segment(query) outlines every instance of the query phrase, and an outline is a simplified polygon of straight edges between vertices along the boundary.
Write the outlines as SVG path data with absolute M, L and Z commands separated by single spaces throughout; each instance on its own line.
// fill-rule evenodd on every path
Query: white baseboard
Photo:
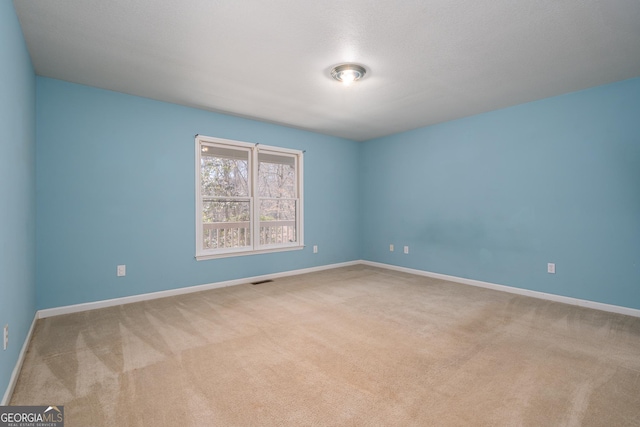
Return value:
M 360 262 L 365 265 L 403 272 L 416 275 L 439 279 L 473 286 L 491 289 L 520 295 L 578 306 L 631 316 L 636 317 L 640 317 L 640 310 L 626 307 L 602 303 L 530 290 L 475 280 L 414 269 L 364 260 Z
M 24 360 L 36 323 L 38 319 L 38 312 L 36 312 L 33 320 L 27 335 L 24 341 L 15 366 L 11 376 L 6 390 L 0 405 L 4 406 L 8 405 L 10 401 L 17 382 L 18 377 L 22 367 Z
M 349 262 L 339 263 L 276 273 L 225 281 L 155 292 L 105 300 L 39 310 L 38 314 L 40 318 L 45 318 L 60 315 L 73 313 L 108 307 L 161 298 L 219 288 L 243 284 L 265 280 L 271 280 L 284 277 L 309 273 L 336 268 L 357 265 L 361 263 L 360 261 L 351 261 Z
M 486 282 L 465 278 L 370 261 L 360 260 L 326 265 L 238 279 L 193 286 L 106 300 L 92 302 L 40 310 L 37 314 L 38 318 L 44 318 L 61 315 L 155 299 L 254 282 L 264 280 L 271 280 L 284 277 L 361 264 L 423 276 L 474 286 L 568 304 L 636 317 L 640 317 L 640 310 L 631 308 L 569 297 Z

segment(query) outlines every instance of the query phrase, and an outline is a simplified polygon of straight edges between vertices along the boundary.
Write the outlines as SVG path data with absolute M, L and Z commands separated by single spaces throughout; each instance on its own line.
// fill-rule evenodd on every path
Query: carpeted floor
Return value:
M 250 284 L 39 320 L 10 404 L 15 405 L 65 405 L 66 426 L 374 426 L 635 426 L 640 425 L 640 319 L 363 266 L 357 266 L 280 279 L 256 286 Z

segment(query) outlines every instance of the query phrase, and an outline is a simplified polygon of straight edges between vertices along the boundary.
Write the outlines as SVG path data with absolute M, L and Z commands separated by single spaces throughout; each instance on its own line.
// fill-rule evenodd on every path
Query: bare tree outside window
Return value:
M 220 144 L 216 138 L 197 137 L 198 170 L 198 238 L 200 242 L 196 252 L 216 254 L 268 250 L 298 246 L 302 249 L 301 234 L 301 168 L 302 152 L 266 146 L 263 150 L 258 146 L 225 140 Z
M 295 157 L 266 155 L 259 155 L 258 192 L 260 203 L 260 243 L 264 245 L 269 244 L 277 244 L 296 241 L 296 192 L 296 178 Z
M 202 222 L 204 227 L 203 240 L 204 249 L 233 248 L 251 246 L 250 217 L 251 211 L 249 177 L 249 152 L 202 146 L 200 162 L 201 168 Z

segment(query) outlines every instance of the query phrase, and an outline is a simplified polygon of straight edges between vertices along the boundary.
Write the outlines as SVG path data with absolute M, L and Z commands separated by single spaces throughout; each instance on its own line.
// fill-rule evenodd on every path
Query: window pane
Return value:
M 203 202 L 202 222 L 203 222 L 203 249 L 236 248 L 250 246 L 251 242 L 250 207 L 250 201 L 245 201 L 214 200 Z
M 285 200 L 272 198 L 274 199 L 260 199 L 260 245 L 279 244 L 297 242 L 296 217 L 296 200 Z
M 258 194 L 261 197 L 276 198 L 296 198 L 296 178 L 295 161 L 294 157 L 288 156 L 282 156 L 271 154 L 259 153 Z
M 303 151 L 295 150 L 238 141 L 225 140 L 218 138 L 196 135 L 195 146 L 197 162 L 195 166 L 196 184 L 196 260 L 274 251 L 299 249 L 303 247 L 302 185 Z
M 245 197 L 249 195 L 249 154 L 247 151 L 235 150 L 202 145 L 201 150 L 201 194 L 207 196 Z

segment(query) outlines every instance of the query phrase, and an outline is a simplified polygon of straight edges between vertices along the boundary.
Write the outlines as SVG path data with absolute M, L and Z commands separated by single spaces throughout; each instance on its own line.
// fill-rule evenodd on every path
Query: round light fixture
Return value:
M 354 82 L 363 78 L 366 73 L 366 69 L 360 65 L 354 64 L 343 64 L 333 68 L 331 71 L 331 74 L 334 79 L 342 83 L 347 86 Z

